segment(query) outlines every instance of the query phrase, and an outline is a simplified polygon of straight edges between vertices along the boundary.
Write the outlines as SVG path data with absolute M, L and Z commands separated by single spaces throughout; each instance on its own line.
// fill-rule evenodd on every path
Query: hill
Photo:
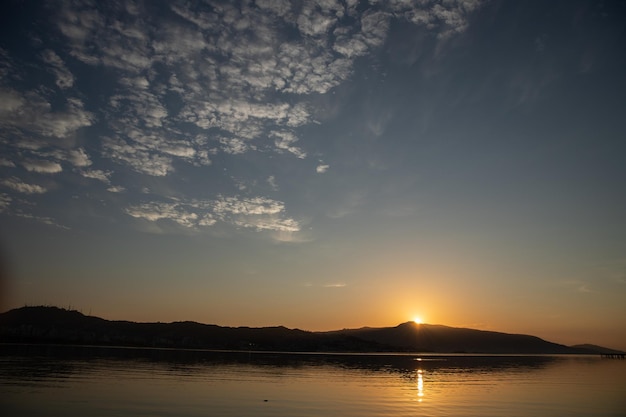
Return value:
M 588 351 L 589 353 L 598 354 L 623 354 L 624 352 L 596 345 L 590 344 L 580 344 L 578 345 L 571 346 L 572 348 L 584 350 Z
M 543 354 L 568 353 L 599 353 L 602 348 L 590 345 L 570 347 L 546 341 L 535 336 L 504 333 L 407 322 L 394 327 L 350 329 L 326 332 L 312 332 L 278 326 L 261 328 L 241 327 L 228 327 L 190 322 L 156 323 L 138 323 L 126 321 L 111 321 L 60 308 L 59 307 L 23 307 L 0 314 L 0 343 L 54 343 L 179 348 L 308 352 L 405 352 Z

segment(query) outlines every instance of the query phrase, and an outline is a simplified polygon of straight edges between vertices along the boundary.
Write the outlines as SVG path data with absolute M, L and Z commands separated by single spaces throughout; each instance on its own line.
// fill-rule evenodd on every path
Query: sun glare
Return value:
M 414 323 L 418 324 L 422 324 L 423 322 L 422 318 L 420 317 L 414 317 L 413 320 Z

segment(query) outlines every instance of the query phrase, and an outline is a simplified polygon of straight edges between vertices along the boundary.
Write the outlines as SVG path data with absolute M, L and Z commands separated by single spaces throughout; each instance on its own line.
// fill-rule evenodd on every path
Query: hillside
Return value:
M 457 328 L 440 325 L 419 324 L 409 322 L 390 328 L 349 330 L 349 334 L 364 340 L 379 342 L 384 341 L 403 350 L 430 352 L 469 353 L 573 353 L 572 348 L 543 340 L 534 336 L 504 333 L 463 328 Z
M 226 327 L 190 322 L 156 323 L 138 323 L 126 321 L 111 321 L 55 307 L 23 307 L 0 314 L 0 343 L 55 343 L 180 348 L 312 352 L 405 352 L 542 354 L 567 353 L 596 353 L 605 348 L 588 345 L 569 347 L 531 336 L 408 322 L 394 327 L 350 329 L 326 332 L 312 332 L 278 326 L 261 328 L 239 327 Z

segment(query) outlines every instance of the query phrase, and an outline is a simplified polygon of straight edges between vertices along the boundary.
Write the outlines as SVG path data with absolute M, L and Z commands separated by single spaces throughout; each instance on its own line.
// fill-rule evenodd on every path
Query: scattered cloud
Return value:
M 325 173 L 328 171 L 329 167 L 330 166 L 325 164 L 321 164 L 316 167 L 316 172 L 319 173 Z
M 326 288 L 342 288 L 348 286 L 344 283 L 330 283 L 323 286 Z
M 1 184 L 11 189 L 20 193 L 29 194 L 38 194 L 45 193 L 47 190 L 43 187 L 35 184 L 31 184 L 23 182 L 19 179 L 15 177 L 10 177 L 2 180 Z
M 443 38 L 466 29 L 469 14 L 482 3 L 478 0 L 440 2 L 435 0 L 372 2 L 366 7 L 355 1 L 326 0 L 315 3 L 265 0 L 226 2 L 209 1 L 199 5 L 180 0 L 156 5 L 119 2 L 61 2 L 49 17 L 55 36 L 41 40 L 40 48 L 31 59 L 0 49 L 0 147 L 7 157 L 0 160 L 0 166 L 10 168 L 21 166 L 30 174 L 77 175 L 107 184 L 118 170 L 129 169 L 151 181 L 170 179 L 173 174 L 206 175 L 200 169 L 214 166 L 214 160 L 247 161 L 250 153 L 269 160 L 276 153 L 300 160 L 306 159 L 313 148 L 301 129 L 316 122 L 316 96 L 327 93 L 352 77 L 357 58 L 373 53 L 385 44 L 393 18 L 419 25 Z M 155 201 L 130 206 L 125 213 L 150 221 L 169 220 L 186 227 L 210 226 L 220 221 L 239 227 L 295 233 L 301 229 L 300 223 L 287 215 L 284 204 L 264 197 L 219 197 L 224 188 L 212 188 L 211 209 L 204 212 L 190 204 L 158 202 L 168 200 L 168 193 L 154 196 Z M 18 177 L 23 173 L 17 169 L 14 177 L 3 180 L 3 186 L 20 193 L 41 193 L 47 190 Z M 227 183 L 234 192 L 259 193 L 257 181 Z M 127 183 L 108 187 L 113 194 L 137 188 Z M 266 181 L 272 191 L 279 191 L 275 174 Z M 330 166 L 320 162 L 315 172 L 326 173 Z M 25 78 L 24 67 L 33 73 Z
M 342 288 L 347 287 L 347 284 L 342 282 L 329 283 L 321 284 L 316 284 L 309 282 L 307 282 L 303 284 L 304 286 L 310 288 L 315 287 L 320 288 Z
M 169 220 L 189 228 L 195 228 L 212 226 L 219 221 L 239 227 L 255 229 L 259 231 L 273 231 L 296 232 L 300 230 L 300 224 L 295 220 L 284 216 L 285 208 L 282 202 L 262 197 L 249 198 L 237 197 L 221 197 L 216 200 L 203 200 L 152 202 L 130 206 L 125 210 L 128 215 L 137 218 L 142 218 L 149 221 Z
M 16 167 L 15 163 L 12 162 L 12 161 L 2 158 L 0 158 L 0 166 L 5 167 Z
M 132 206 L 126 209 L 126 213 L 133 217 L 145 219 L 151 221 L 157 221 L 163 219 L 168 219 L 186 227 L 192 227 L 198 224 L 198 215 L 185 209 L 184 207 L 177 203 L 146 203 L 141 205 Z
M 279 188 L 277 184 L 275 176 L 271 175 L 266 180 L 269 185 L 273 191 L 277 191 Z
M 8 212 L 7 211 L 12 201 L 12 197 L 4 193 L 0 193 L 0 213 Z
M 299 148 L 291 145 L 299 140 L 293 133 L 284 131 L 274 131 L 269 134 L 275 138 L 275 145 L 278 150 L 290 152 L 299 158 L 302 159 L 306 158 L 306 153 Z
M 174 170 L 172 163 L 172 158 L 157 152 L 150 151 L 147 147 L 136 143 L 129 143 L 128 141 L 117 138 L 105 138 L 103 141 L 103 154 L 116 162 L 125 164 L 129 166 L 137 172 L 153 176 L 165 176 Z
M 28 171 L 40 173 L 45 173 L 52 174 L 62 172 L 62 168 L 60 164 L 56 162 L 39 160 L 28 160 L 21 163 Z
M 50 69 L 54 74 L 56 78 L 56 84 L 59 88 L 64 89 L 72 87 L 74 83 L 75 78 L 70 72 L 63 61 L 54 51 L 50 50 L 45 50 L 42 54 L 42 58 L 44 62 L 48 65 Z
M 109 178 L 112 173 L 111 171 L 95 170 L 83 170 L 82 172 L 81 170 L 81 175 L 86 178 L 88 178 L 95 179 L 108 184 L 110 182 Z
M 120 193 L 126 191 L 126 190 L 123 186 L 115 185 L 113 186 L 109 186 L 111 187 L 107 188 L 107 191 L 114 193 Z

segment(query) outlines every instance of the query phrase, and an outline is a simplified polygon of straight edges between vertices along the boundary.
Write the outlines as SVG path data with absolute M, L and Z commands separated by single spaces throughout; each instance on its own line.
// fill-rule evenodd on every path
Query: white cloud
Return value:
M 77 167 L 83 167 L 90 166 L 92 163 L 89 157 L 86 152 L 83 148 L 73 149 L 67 152 L 67 157 L 59 159 L 64 159 L 72 164 Z
M 329 165 L 321 164 L 316 167 L 316 172 L 319 173 L 325 173 L 328 171 L 329 167 Z
M 218 221 L 210 214 L 204 214 L 198 221 L 198 225 L 200 226 L 207 227 L 212 226 Z
M 120 139 L 110 138 L 106 138 L 103 142 L 104 155 L 117 161 L 122 162 L 128 165 L 138 172 L 153 176 L 164 176 L 173 171 L 172 161 L 170 157 L 164 156 L 156 152 L 150 152 L 146 147 L 139 144 L 131 144 Z
M 267 198 L 261 197 L 249 198 L 227 197 L 223 197 L 215 202 L 215 212 L 221 214 L 232 214 L 255 215 L 260 215 L 277 214 L 284 211 L 284 204 L 281 202 Z
M 38 194 L 45 193 L 47 190 L 43 187 L 38 185 L 26 183 L 15 177 L 13 177 L 2 180 L 1 184 L 18 192 L 26 194 Z
M 22 94 L 7 90 L 3 90 L 0 94 L 8 97 L 9 103 L 2 106 L 4 111 L 0 111 L 0 128 L 11 129 L 17 129 L 23 132 L 31 132 L 38 135 L 61 138 L 65 138 L 75 133 L 78 129 L 89 126 L 93 123 L 95 117 L 89 112 L 84 110 L 84 106 L 81 100 L 74 98 L 67 98 L 64 110 L 53 110 L 53 106 L 40 94 L 32 91 Z
M 291 10 L 291 2 L 288 0 L 256 0 L 255 2 L 258 7 L 262 9 L 270 11 L 275 14 L 282 17 L 288 14 Z
M 108 184 L 111 180 L 109 178 L 112 173 L 111 171 L 95 170 L 84 170 L 80 172 L 83 177 L 94 179 L 95 179 Z
M 26 101 L 19 92 L 9 88 L 0 88 L 0 120 L 2 120 L 2 114 L 9 114 L 19 109 L 24 105 Z
M 42 54 L 43 61 L 49 65 L 51 70 L 56 76 L 56 84 L 59 88 L 64 89 L 72 87 L 74 83 L 74 77 L 68 69 L 63 61 L 54 51 L 50 50 L 45 50 Z
M 272 190 L 277 191 L 279 187 L 278 187 L 275 176 L 272 175 L 267 178 L 267 182 L 271 188 Z
M 139 205 L 130 207 L 126 209 L 126 213 L 133 217 L 139 218 L 143 218 L 150 221 L 155 221 L 163 219 L 171 220 L 182 226 L 190 228 L 196 226 L 198 223 L 198 216 L 196 213 L 188 211 L 178 203 L 146 203 Z
M 37 152 L 26 152 L 34 157 L 41 158 L 51 158 L 56 161 L 34 159 L 30 157 L 26 157 L 22 156 L 21 164 L 29 171 L 43 173 L 57 173 L 62 171 L 62 167 L 59 161 L 70 163 L 76 167 L 83 168 L 91 165 L 92 163 L 84 148 L 79 148 L 67 150 L 63 149 L 57 149 L 45 152 L 38 151 L 45 146 L 45 142 L 38 143 L 24 142 L 17 142 L 17 147 Z
M 289 152 L 301 159 L 303 159 L 306 157 L 306 153 L 299 148 L 291 145 L 299 140 L 293 133 L 285 131 L 273 131 L 269 134 L 275 138 L 275 146 L 280 150 L 284 150 Z
M 21 163 L 28 171 L 40 173 L 48 173 L 50 174 L 62 172 L 62 168 L 60 164 L 56 162 L 39 160 L 28 160 Z
M 116 185 L 114 185 L 107 188 L 107 191 L 114 193 L 120 193 L 126 191 L 126 188 L 122 186 Z
M 436 31 L 439 38 L 444 39 L 464 31 L 468 25 L 468 18 L 469 14 L 480 7 L 485 2 L 482 0 L 461 0 L 440 2 L 436 0 L 427 0 L 419 2 L 407 2 L 398 0 L 388 2 L 387 6 L 390 11 L 396 14 L 401 15 L 414 24 L 424 25 L 431 30 Z
M 291 218 L 287 218 L 283 216 L 285 209 L 284 203 L 264 197 L 245 198 L 235 197 L 222 197 L 213 203 L 214 214 L 219 218 L 240 227 L 253 228 L 260 231 L 265 230 L 295 232 L 300 231 L 300 223 Z
M 6 212 L 9 208 L 11 204 L 12 200 L 12 198 L 8 195 L 4 193 L 0 193 L 0 213 Z
M 0 50 L 0 144 L 9 149 L 12 160 L 0 159 L 0 166 L 13 167 L 20 164 L 33 173 L 61 173 L 69 164 L 77 169 L 66 171 L 109 184 L 117 165 L 107 166 L 110 161 L 152 177 L 166 177 L 183 163 L 203 168 L 212 164 L 210 157 L 224 152 L 234 159 L 252 151 L 273 158 L 268 149 L 306 159 L 308 146 L 299 128 L 314 122 L 316 95 L 325 94 L 351 77 L 357 59 L 385 45 L 392 18 L 420 24 L 444 38 L 467 28 L 469 13 L 480 5 L 479 0 L 393 0 L 364 3 L 353 0 L 321 0 L 314 2 L 293 2 L 286 0 L 258 0 L 237 2 L 211 2 L 210 8 L 183 1 L 161 5 L 121 2 L 62 2 L 52 16 L 65 44 L 63 50 L 44 46 L 33 56 L 38 64 L 45 63 L 40 77 L 32 77 L 30 87 L 20 81 L 7 88 L 8 80 L 24 80 L 24 76 L 4 50 Z M 284 203 L 262 197 L 216 197 L 212 200 L 137 204 L 126 210 L 129 215 L 150 221 L 169 220 L 188 228 L 213 225 L 219 222 L 259 230 L 269 230 L 286 235 L 300 231 L 300 223 L 287 215 Z M 88 65 L 107 74 L 105 96 L 95 99 L 75 90 L 91 80 Z M 14 177 L 1 181 L 4 186 L 23 193 L 43 193 L 46 189 Z M 262 182 L 242 182 L 245 192 L 254 195 L 254 186 L 268 187 Z M 97 115 L 91 112 L 99 99 L 106 103 Z M 326 173 L 330 166 L 320 161 L 315 172 Z M 54 85 L 36 85 L 39 78 L 51 80 L 54 75 Z M 272 190 L 278 190 L 275 176 L 266 179 Z M 109 192 L 126 191 L 123 185 L 109 186 Z M 75 60 L 81 61 L 81 72 L 75 71 Z M 109 170 L 88 168 L 95 163 Z M 150 189 L 160 189 L 153 182 Z
M 319 10 L 320 4 L 316 4 L 312 2 L 304 2 L 302 11 L 297 20 L 298 29 L 299 29 L 301 33 L 307 36 L 323 36 L 337 23 L 337 16 L 330 13 L 330 10 Z
M 232 154 L 241 154 L 246 152 L 249 148 L 247 144 L 242 140 L 238 138 L 230 138 L 220 137 L 219 142 L 223 145 L 222 149 L 227 153 Z
M 130 206 L 124 211 L 129 215 L 136 218 L 141 218 L 153 222 L 164 220 L 169 220 L 187 228 L 197 229 L 203 227 L 213 226 L 219 221 L 239 227 L 254 229 L 258 231 L 266 231 L 294 233 L 300 230 L 299 222 L 284 215 L 285 209 L 284 203 L 263 197 L 246 198 L 242 197 L 221 197 L 216 200 L 187 200 L 179 199 L 175 201 L 157 202 L 150 202 Z
M 46 102 L 38 102 L 38 108 L 33 108 L 31 115 L 36 117 L 34 127 L 38 128 L 39 132 L 46 136 L 52 136 L 60 138 L 66 137 L 74 133 L 80 128 L 89 126 L 93 123 L 93 118 L 92 114 L 84 110 L 82 100 L 71 98 L 67 100 L 66 111 L 55 112 L 48 110 L 52 107 Z M 45 111 L 42 113 L 37 113 L 41 110 Z
M 30 213 L 26 213 L 21 211 L 16 211 L 13 215 L 24 218 L 37 221 L 45 224 L 63 229 L 68 230 L 69 228 L 56 222 L 55 220 L 50 217 L 46 216 L 40 216 L 34 215 Z
M 208 227 L 212 226 L 217 222 L 212 213 L 208 212 L 211 206 L 210 202 L 203 201 L 199 202 L 192 202 L 177 201 L 173 202 L 152 202 L 131 206 L 125 210 L 127 214 L 133 217 L 140 218 L 153 222 L 164 220 L 168 220 L 176 223 L 184 227 L 194 229 L 201 227 Z
M 202 8 L 180 1 L 169 6 L 177 18 L 173 19 L 165 13 L 153 15 L 139 5 L 129 8 L 122 5 L 109 3 L 99 6 L 66 4 L 59 13 L 58 27 L 69 43 L 71 55 L 89 65 L 104 65 L 121 70 L 123 75 L 118 79 L 119 91 L 111 97 L 110 125 L 122 141 L 128 137 L 142 146 L 127 142 L 124 152 L 108 147 L 104 155 L 129 165 L 140 172 L 161 176 L 171 172 L 171 158 L 179 158 L 195 165 L 210 165 L 206 150 L 191 144 L 190 138 L 176 132 L 181 140 L 155 139 L 156 130 L 173 134 L 171 124 L 180 121 L 189 122 L 206 131 L 213 130 L 226 153 L 236 155 L 264 148 L 254 143 L 281 127 L 295 128 L 312 122 L 305 96 L 314 93 L 325 93 L 350 77 L 355 58 L 385 43 L 392 16 L 425 25 L 441 32 L 462 30 L 467 26 L 467 14 L 479 6 L 479 1 L 453 1 L 440 3 L 433 0 L 376 2 L 364 10 L 359 10 L 355 1 L 343 2 L 332 0 L 294 4 L 286 0 L 277 1 L 257 0 L 256 6 L 245 2 L 213 4 L 211 8 Z M 48 135 L 66 135 L 93 120 L 74 110 L 75 119 L 56 116 L 55 123 L 48 123 L 44 116 L 37 125 Z M 47 49 L 42 56 L 57 72 L 58 85 L 70 86 L 73 79 L 60 57 Z M 295 139 L 280 133 L 274 145 L 303 159 L 307 154 L 294 144 Z M 182 99 L 182 107 L 178 113 L 169 114 L 162 97 L 169 91 Z M 11 109 L 25 105 L 19 97 L 14 97 L 5 105 Z M 283 93 L 295 95 L 296 100 L 280 101 Z M 151 164 L 137 163 L 137 157 L 153 159 Z M 300 34 L 285 36 L 294 26 Z M 156 81 L 164 74 L 166 82 Z M 140 21 L 133 16 L 144 15 Z
M 15 163 L 9 160 L 2 158 L 0 158 L 0 166 L 7 167 L 14 167 L 16 166 Z
M 326 288 L 342 288 L 348 286 L 344 283 L 330 283 L 323 286 Z
M 285 219 L 270 217 L 265 218 L 257 218 L 235 219 L 234 222 L 237 226 L 249 228 L 253 228 L 259 231 L 268 230 L 274 231 L 295 232 L 300 231 L 300 225 L 296 220 L 289 218 Z

